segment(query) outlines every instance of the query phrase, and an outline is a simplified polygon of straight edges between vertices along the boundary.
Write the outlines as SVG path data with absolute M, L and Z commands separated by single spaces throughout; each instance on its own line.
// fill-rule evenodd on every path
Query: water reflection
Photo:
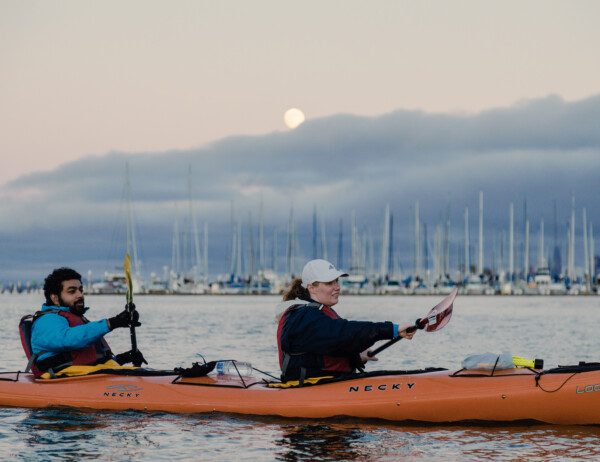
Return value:
M 332 460 L 356 460 L 361 457 L 361 453 L 355 449 L 355 443 L 364 439 L 365 435 L 361 429 L 357 427 L 336 426 L 321 424 L 301 424 L 297 425 L 285 425 L 281 428 L 282 432 L 281 438 L 275 441 L 275 445 L 285 449 L 276 459 L 293 462 L 304 460 L 327 461 Z
M 600 460 L 600 427 L 555 427 L 542 425 L 529 428 L 505 428 L 494 431 L 477 429 L 463 431 L 463 439 L 465 443 L 463 450 L 464 455 L 473 457 L 478 460 L 515 460 L 509 453 L 518 454 L 518 458 L 530 461 L 569 460 Z M 451 438 L 456 438 L 456 428 L 452 433 Z
M 600 460 L 600 427 L 561 427 L 542 425 L 504 426 L 451 426 L 393 427 L 392 434 L 388 433 L 377 437 L 378 442 L 385 445 L 386 440 L 397 448 L 396 456 L 416 458 L 422 460 L 443 460 L 509 461 L 522 460 L 533 461 Z M 397 444 L 403 439 L 406 444 Z
M 179 415 L 160 413 L 79 411 L 62 409 L 29 410 L 1 409 L 0 414 L 0 446 L 4 459 L 41 460 L 80 460 L 91 459 L 114 460 L 230 460 L 255 462 L 276 460 L 288 462 L 307 461 L 359 460 L 496 461 L 525 460 L 529 461 L 600 460 L 600 427 L 573 427 L 538 425 L 460 426 L 411 425 L 347 419 L 312 421 L 264 417 L 253 418 L 223 414 Z
M 529 424 L 510 426 L 449 426 L 415 425 L 408 426 L 391 423 L 320 423 L 280 424 L 281 436 L 273 443 L 278 447 L 276 460 L 294 462 L 308 460 L 326 461 L 341 460 L 397 460 L 401 459 L 434 461 L 439 460 L 515 461 L 520 459 L 529 461 L 600 460 L 600 427 L 563 427 Z
M 78 460 L 97 457 L 97 451 L 91 450 L 94 440 L 100 440 L 107 425 L 105 419 L 97 419 L 93 413 L 83 412 L 65 409 L 56 408 L 54 409 L 28 410 L 23 413 L 23 418 L 14 428 L 14 433 L 19 434 L 25 450 L 30 450 L 46 459 L 59 458 L 66 460 Z
M 26 410 L 22 412 L 22 419 L 14 425 L 13 430 L 23 444 L 22 452 L 31 456 L 39 455 L 42 460 L 70 460 L 95 459 L 100 454 L 110 452 L 112 445 L 118 444 L 119 457 L 135 456 L 136 448 L 156 446 L 152 439 L 153 432 L 145 430 L 151 415 L 131 411 L 114 413 L 58 408 L 42 409 Z

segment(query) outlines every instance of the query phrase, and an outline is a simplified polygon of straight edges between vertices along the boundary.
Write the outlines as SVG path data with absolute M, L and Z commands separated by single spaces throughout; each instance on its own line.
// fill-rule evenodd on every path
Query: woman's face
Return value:
M 308 290 L 312 299 L 324 305 L 331 307 L 338 303 L 338 300 L 340 291 L 340 287 L 338 279 L 333 280 L 335 281 L 327 282 L 317 282 L 308 285 Z

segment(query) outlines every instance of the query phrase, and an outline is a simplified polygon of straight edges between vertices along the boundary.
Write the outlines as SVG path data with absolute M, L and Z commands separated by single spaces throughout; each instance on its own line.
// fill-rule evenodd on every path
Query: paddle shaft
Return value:
M 131 351 L 134 352 L 134 353 L 138 351 L 137 344 L 137 340 L 136 335 L 135 326 L 131 325 L 130 328 L 130 336 L 132 348 Z M 135 307 L 132 302 L 128 302 L 130 303 L 127 303 L 127 309 L 131 314 L 132 308 L 135 309 Z M 134 367 L 139 367 L 143 364 L 140 360 L 136 360 L 132 362 Z
M 135 306 L 133 303 L 133 286 L 130 268 L 130 261 L 129 256 L 130 255 L 126 254 L 124 265 L 125 273 L 127 281 L 128 288 L 126 296 L 126 302 L 127 300 L 126 308 L 130 315 L 130 319 L 133 320 L 133 310 L 135 310 Z M 132 352 L 137 352 L 137 341 L 135 327 L 134 325 L 130 325 L 130 336 L 132 348 Z M 137 367 L 142 366 L 140 361 L 137 365 L 137 361 L 132 364 Z
M 130 335 L 132 347 L 132 351 L 137 351 L 137 343 L 135 327 L 134 325 L 130 326 Z
M 372 357 L 404 338 L 400 335 L 399 335 L 391 340 L 390 340 L 374 350 L 367 353 L 368 357 Z M 426 322 L 424 323 L 421 318 L 418 318 L 414 325 L 404 330 L 404 332 L 410 333 L 414 332 L 419 329 L 424 329 Z
M 128 280 L 129 287 L 127 297 L 127 301 L 126 308 L 130 315 L 130 319 L 133 320 L 133 316 L 132 312 L 135 310 L 135 306 L 133 303 L 133 296 L 132 291 L 131 276 L 129 272 L 130 271 L 126 271 L 126 275 Z M 130 335 L 132 347 L 132 351 L 137 351 L 137 340 L 136 335 L 135 326 L 131 325 L 130 328 Z

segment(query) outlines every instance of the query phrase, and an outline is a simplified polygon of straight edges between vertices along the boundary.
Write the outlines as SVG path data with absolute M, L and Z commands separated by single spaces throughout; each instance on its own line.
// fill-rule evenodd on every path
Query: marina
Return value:
M 229 243 L 218 252 L 209 247 L 209 223 L 198 226 L 196 205 L 192 195 L 192 171 L 188 170 L 188 211 L 184 219 L 178 216 L 173 226 L 171 264 L 162 266 L 162 271 L 143 275 L 135 224 L 129 170 L 126 165 L 125 198 L 126 243 L 121 251 L 132 256 L 134 294 L 171 295 L 262 295 L 282 293 L 307 259 L 327 258 L 350 275 L 341 279 L 341 293 L 352 295 L 445 295 L 457 286 L 461 295 L 598 295 L 600 282 L 600 258 L 596 253 L 593 223 L 588 221 L 586 207 L 576 210 L 574 196 L 564 236 L 559 235 L 556 202 L 554 208 L 554 234 L 551 246 L 545 236 L 544 219 L 533 234 L 525 201 L 520 227 L 516 227 L 514 203 L 508 205 L 506 229 L 488 231 L 484 219 L 484 193 L 479 191 L 477 238 L 474 245 L 468 207 L 464 208 L 462 230 L 452 226 L 449 213 L 435 225 L 434 237 L 428 236 L 428 227 L 421 217 L 421 207 L 418 201 L 411 208 L 413 215 L 409 231 L 395 229 L 394 216 L 388 203 L 383 210 L 383 218 L 378 232 L 358 224 L 356 212 L 352 210 L 347 231 L 341 218 L 335 235 L 328 234 L 325 219 L 314 206 L 310 232 L 300 235 L 293 207 L 291 207 L 286 232 L 271 227 L 272 237 L 267 239 L 262 198 L 259 206 L 258 223 L 253 223 L 250 211 L 245 225 L 238 218 L 232 201 Z M 84 275 L 86 291 L 92 294 L 124 294 L 126 290 L 125 274 L 115 262 L 115 268 L 98 278 L 89 271 Z M 0 293 L 27 293 L 39 291 L 42 283 L 34 281 L 0 281 Z M 228 273 L 215 274 L 208 270 L 212 267 L 229 267 Z

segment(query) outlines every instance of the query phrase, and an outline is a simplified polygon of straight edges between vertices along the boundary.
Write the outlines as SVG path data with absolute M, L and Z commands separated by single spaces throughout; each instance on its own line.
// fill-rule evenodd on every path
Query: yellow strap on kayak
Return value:
M 92 366 L 84 365 L 76 365 L 67 367 L 54 374 L 55 378 L 64 377 L 82 376 L 100 371 L 105 369 L 109 370 L 120 369 L 137 369 L 137 367 L 131 366 L 124 366 L 120 365 L 114 360 L 111 359 L 103 363 Z M 47 372 L 42 374 L 40 378 L 45 379 L 49 379 L 53 378 L 50 373 Z
M 266 387 L 275 388 L 291 388 L 300 387 L 300 381 L 296 380 L 292 380 L 294 381 L 290 381 L 278 383 L 268 383 Z M 314 385 L 325 379 L 330 379 L 334 376 L 324 376 L 322 377 L 317 377 L 304 379 L 304 384 Z
M 518 367 L 525 367 L 535 369 L 542 369 L 543 367 L 543 360 L 537 359 L 528 359 L 516 356 L 513 356 L 513 363 Z

